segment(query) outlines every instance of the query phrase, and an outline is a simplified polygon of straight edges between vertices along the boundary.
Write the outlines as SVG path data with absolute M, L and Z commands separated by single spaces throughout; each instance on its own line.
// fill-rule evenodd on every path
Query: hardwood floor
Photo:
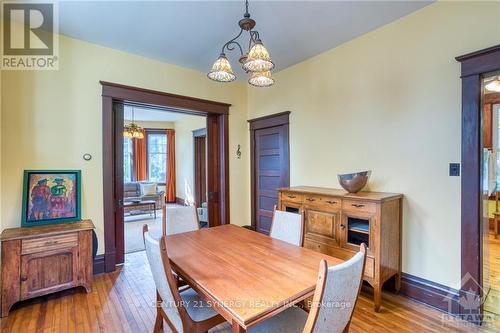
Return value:
M 500 239 L 495 239 L 491 233 L 489 236 L 489 259 L 487 263 L 487 270 L 489 270 L 490 278 L 490 286 L 491 288 L 489 293 L 484 304 L 484 308 L 486 311 L 500 315 Z
M 135 332 L 152 332 L 155 316 L 155 293 L 154 286 L 144 251 L 126 255 L 125 265 L 116 272 L 95 276 L 92 293 L 87 294 L 81 289 L 67 291 L 21 303 L 16 304 L 8 317 L 1 319 L 1 333 L 20 332 L 26 333 L 35 332 L 51 333 L 60 332 Z M 477 328 L 460 321 L 442 321 L 446 316 L 442 313 L 397 295 L 384 294 L 381 313 L 374 313 L 372 296 L 362 294 L 356 308 L 350 332 L 436 332 L 500 332 L 500 325 L 495 329 Z M 220 328 L 212 329 L 210 333 L 231 333 L 229 326 L 223 324 Z

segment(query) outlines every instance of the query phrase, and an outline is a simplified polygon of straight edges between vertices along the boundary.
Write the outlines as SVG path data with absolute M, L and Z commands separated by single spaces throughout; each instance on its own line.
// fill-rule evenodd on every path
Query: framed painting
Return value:
M 24 170 L 22 210 L 22 226 L 24 227 L 75 221 L 81 220 L 81 170 Z

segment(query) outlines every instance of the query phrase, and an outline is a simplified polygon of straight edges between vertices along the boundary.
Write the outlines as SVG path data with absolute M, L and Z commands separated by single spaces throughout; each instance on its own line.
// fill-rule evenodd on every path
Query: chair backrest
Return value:
M 173 207 L 164 207 L 162 220 L 163 226 L 163 235 L 170 235 L 192 231 L 198 230 L 200 229 L 197 212 L 195 206 L 175 206 Z
M 303 333 L 318 333 L 322 332 L 337 333 L 341 333 L 350 323 L 355 306 L 360 292 L 366 256 L 366 246 L 362 244 L 358 253 L 349 260 L 341 264 L 328 268 L 326 260 L 322 260 L 319 268 L 318 280 L 312 305 Z
M 303 237 L 304 221 L 303 214 L 299 214 L 276 210 L 276 206 L 273 213 L 272 225 L 270 231 L 270 237 L 281 240 L 297 246 L 303 246 Z
M 173 275 L 166 250 L 166 240 L 164 235 L 160 241 L 155 239 L 149 234 L 147 225 L 143 226 L 143 236 L 147 257 L 157 291 L 162 301 L 161 306 L 168 319 L 168 324 L 178 332 L 183 333 L 183 324 L 182 317 L 186 318 L 187 314 L 182 302 L 177 288 L 177 284 Z

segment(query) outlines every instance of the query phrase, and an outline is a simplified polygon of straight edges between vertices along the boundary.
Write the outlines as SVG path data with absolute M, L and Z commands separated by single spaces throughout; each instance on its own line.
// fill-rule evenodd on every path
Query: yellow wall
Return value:
M 194 149 L 193 134 L 191 131 L 206 127 L 206 118 L 198 116 L 188 116 L 175 122 L 176 148 L 176 187 L 177 197 L 193 201 L 194 181 Z
M 448 163 L 460 161 L 461 96 L 460 65 L 454 60 L 455 56 L 499 44 L 500 40 L 500 2 L 477 3 L 465 2 L 438 2 L 417 12 L 276 74 L 276 85 L 268 89 L 250 88 L 248 96 L 249 118 L 290 110 L 291 184 L 339 187 L 336 176 L 340 172 L 358 170 L 374 170 L 368 188 L 379 191 L 398 192 L 405 194 L 403 233 L 403 271 L 426 279 L 457 288 L 460 280 L 460 177 L 448 177 Z
M 209 81 L 204 73 L 133 55 L 62 36 L 60 40 L 59 71 L 6 71 L 2 73 L 2 108 L 1 137 L 2 158 L 1 172 L 2 176 L 1 193 L 3 207 L 10 207 L 1 211 L 2 228 L 20 226 L 23 169 L 82 169 L 82 217 L 93 219 L 100 242 L 98 252 L 104 253 L 102 190 L 103 184 L 102 176 L 101 87 L 98 80 L 102 80 L 223 102 L 230 103 L 230 135 L 229 142 L 231 151 L 235 150 L 237 145 L 248 146 L 248 131 L 246 125 L 246 89 L 244 83 L 234 83 L 222 85 Z M 237 161 L 232 153 L 230 157 L 231 219 L 236 224 L 248 224 L 250 220 L 248 187 L 249 182 L 248 167 L 242 171 L 241 165 L 247 166 L 249 162 L 247 157 Z M 83 153 L 91 153 L 94 157 L 90 162 L 83 161 Z

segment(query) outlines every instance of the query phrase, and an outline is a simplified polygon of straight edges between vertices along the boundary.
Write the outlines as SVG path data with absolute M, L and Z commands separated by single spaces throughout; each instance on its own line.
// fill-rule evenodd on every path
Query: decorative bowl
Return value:
M 338 179 L 340 184 L 344 189 L 350 193 L 356 193 L 360 191 L 366 184 L 371 174 L 371 170 L 369 171 L 365 171 L 353 173 L 345 174 L 339 174 Z

